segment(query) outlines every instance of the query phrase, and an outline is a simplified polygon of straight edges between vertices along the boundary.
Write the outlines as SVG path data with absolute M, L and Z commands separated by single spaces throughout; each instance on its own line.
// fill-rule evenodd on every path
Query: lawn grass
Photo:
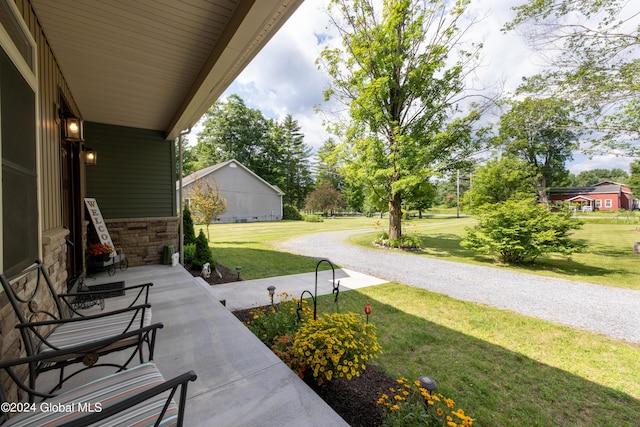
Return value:
M 345 217 L 334 219 L 327 219 L 321 222 L 287 221 L 253 223 L 213 224 L 209 226 L 210 245 L 213 249 L 215 261 L 232 269 L 236 266 L 242 266 L 242 278 L 246 280 L 310 272 L 314 271 L 317 261 L 312 258 L 277 251 L 272 244 L 300 235 L 330 231 L 353 229 L 370 229 L 375 226 L 376 220 L 371 218 L 361 217 Z M 196 226 L 196 235 L 201 227 L 206 232 L 206 227 Z
M 606 337 L 513 313 L 455 299 L 396 283 L 340 293 L 339 311 L 361 313 L 366 302 L 373 306 L 369 321 L 375 324 L 383 353 L 374 363 L 392 377 L 413 379 L 428 374 L 438 382 L 438 391 L 450 397 L 469 414 L 475 418 L 478 426 L 636 426 L 640 416 L 640 347 L 613 340 Z M 319 297 L 319 311 L 334 311 L 333 299 L 331 295 Z
M 361 312 L 366 302 L 374 307 L 369 320 L 376 325 L 383 353 L 374 363 L 393 377 L 415 378 L 421 375 L 430 375 L 439 383 L 439 391 L 454 399 L 466 412 L 476 418 L 476 426 L 636 426 L 640 413 L 640 347 L 588 332 L 477 304 L 455 300 L 446 296 L 396 283 L 340 293 L 339 310 Z M 290 222 L 210 225 L 212 247 L 217 261 L 229 267 L 242 264 L 243 279 L 267 277 L 313 271 L 317 260 L 276 251 L 271 243 L 302 234 L 345 229 L 370 229 L 383 227 L 386 221 L 375 218 L 343 218 L 320 223 Z M 576 236 L 590 240 L 592 253 L 575 255 L 571 261 L 550 258 L 545 260 L 539 273 L 595 282 L 615 281 L 616 274 L 633 276 L 638 282 L 637 259 L 629 254 L 629 243 L 640 238 L 630 225 L 588 224 Z M 405 227 L 406 232 L 419 235 L 425 245 L 423 256 L 431 256 L 457 261 L 493 265 L 491 258 L 478 256 L 459 246 L 460 235 L 465 226 L 475 223 L 469 218 L 451 219 L 435 217 L 427 220 L 411 220 Z M 333 296 L 319 297 L 319 311 L 333 311 Z M 355 243 L 370 245 L 372 233 L 353 237 Z
M 524 272 L 581 281 L 610 286 L 634 289 L 640 289 L 640 269 L 638 265 L 640 256 L 633 253 L 634 241 L 640 241 L 640 228 L 629 224 L 585 222 L 582 229 L 576 231 L 573 237 L 587 243 L 589 252 L 573 255 L 569 258 L 552 254 L 539 257 L 533 265 L 509 266 L 497 264 L 493 258 L 487 255 L 480 255 L 459 245 L 465 228 L 476 224 L 473 218 L 435 218 L 423 220 L 411 220 L 404 225 L 404 232 L 420 237 L 423 248 L 417 255 L 426 256 L 460 262 L 484 265 Z M 371 241 L 375 239 L 376 233 L 353 235 L 348 242 L 362 246 L 371 247 Z

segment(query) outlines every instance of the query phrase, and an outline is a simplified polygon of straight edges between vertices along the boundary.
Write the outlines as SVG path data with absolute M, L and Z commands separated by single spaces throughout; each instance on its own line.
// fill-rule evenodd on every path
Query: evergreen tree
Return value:
M 305 198 L 311 189 L 313 183 L 309 161 L 311 150 L 304 142 L 304 137 L 297 122 L 288 114 L 281 125 L 282 131 L 282 135 L 281 144 L 283 152 L 282 164 L 285 178 L 283 191 L 285 192 L 284 201 L 295 206 L 300 210 L 304 205 Z
M 195 254 L 192 263 L 193 266 L 197 268 L 202 268 L 205 263 L 209 262 L 213 267 L 214 262 L 209 243 L 207 238 L 201 229 L 195 241 Z
M 183 235 L 184 235 L 183 239 L 185 245 L 190 244 L 195 242 L 195 231 L 192 217 L 190 209 L 188 204 L 185 204 L 183 211 Z

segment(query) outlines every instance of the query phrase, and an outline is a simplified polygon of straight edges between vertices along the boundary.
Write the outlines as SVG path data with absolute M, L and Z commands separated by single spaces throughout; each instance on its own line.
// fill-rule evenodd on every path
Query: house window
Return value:
M 0 48 L 0 149 L 2 161 L 1 184 L 2 206 L 1 210 L 2 226 L 1 245 L 2 259 L 1 271 L 7 275 L 12 275 L 31 265 L 39 256 L 39 227 L 38 204 L 36 114 L 36 77 L 33 72 L 35 59 L 29 53 L 35 50 L 35 45 L 13 6 L 7 6 L 12 3 L 1 0 L 0 5 Z M 31 49 L 25 49 L 24 43 L 30 44 Z
M 605 208 L 612 208 L 612 199 L 605 199 Z
M 10 0 L 0 0 L 0 22 L 7 38 L 11 40 L 12 44 L 9 48 L 23 59 L 26 66 L 33 73 L 35 69 L 35 46 L 26 26 L 20 17 L 14 2 Z
M 596 200 L 595 203 L 595 207 L 598 209 L 602 208 L 602 200 Z

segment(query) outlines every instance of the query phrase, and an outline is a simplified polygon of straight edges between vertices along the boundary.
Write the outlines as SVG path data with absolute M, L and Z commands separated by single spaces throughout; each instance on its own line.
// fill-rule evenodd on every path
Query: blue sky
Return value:
M 338 39 L 334 37 L 325 12 L 327 0 L 306 0 L 280 30 L 231 85 L 222 97 L 236 92 L 251 107 L 261 110 L 265 116 L 279 120 L 290 114 L 300 125 L 305 136 L 305 142 L 315 150 L 330 136 L 324 129 L 322 115 L 315 112 L 316 107 L 323 107 L 323 91 L 329 86 L 329 78 L 316 68 L 315 62 L 326 43 L 336 43 Z M 508 91 L 516 88 L 523 76 L 530 75 L 543 68 L 544 61 L 528 49 L 526 42 L 516 33 L 503 34 L 500 29 L 513 15 L 510 7 L 520 2 L 509 0 L 472 0 L 472 8 L 483 17 L 481 24 L 476 27 L 474 37 L 484 41 L 482 66 L 477 70 L 477 78 L 486 84 L 500 84 Z M 573 173 L 596 168 L 612 168 L 617 167 L 627 170 L 631 159 L 612 154 L 591 159 L 577 152 L 568 167 Z M 199 132 L 197 125 L 192 133 Z M 195 141 L 193 134 L 189 140 Z

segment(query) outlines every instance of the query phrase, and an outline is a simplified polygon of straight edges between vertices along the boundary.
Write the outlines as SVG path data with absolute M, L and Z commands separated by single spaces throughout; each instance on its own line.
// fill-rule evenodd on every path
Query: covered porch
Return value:
M 114 276 L 101 273 L 84 281 L 89 286 L 123 280 L 127 286 L 153 281 L 150 297 L 154 321 L 162 322 L 165 327 L 158 332 L 154 359 L 165 378 L 171 378 L 192 369 L 198 376 L 196 381 L 189 384 L 186 411 L 185 426 L 347 426 L 344 420 L 252 334 L 216 297 L 207 283 L 193 276 L 180 266 L 151 265 L 130 268 L 125 271 L 118 270 Z M 126 300 L 126 296 L 106 299 L 105 311 L 113 309 Z M 79 383 L 87 382 L 87 375 L 100 376 L 108 373 L 95 368 L 78 377 Z

